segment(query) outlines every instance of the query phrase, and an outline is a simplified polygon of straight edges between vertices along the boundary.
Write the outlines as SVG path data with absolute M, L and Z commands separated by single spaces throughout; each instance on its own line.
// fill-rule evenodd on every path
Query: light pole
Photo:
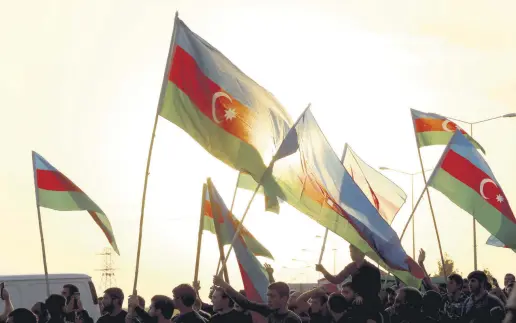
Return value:
M 473 122 L 470 122 L 462 120 L 449 117 L 446 118 L 463 123 L 468 124 L 469 124 L 470 128 L 470 135 L 473 139 L 473 125 L 479 124 L 498 119 L 505 118 L 509 118 L 516 117 L 516 113 L 511 113 L 503 115 L 486 119 Z M 474 258 L 474 270 L 477 270 L 477 252 L 476 231 L 476 221 L 474 217 L 473 218 L 473 236 Z
M 338 274 L 336 272 L 336 252 L 338 249 L 336 248 L 331 249 L 333 250 L 333 267 L 334 271 L 333 269 L 334 275 Z
M 386 167 L 379 167 L 380 170 L 386 170 L 396 172 L 405 175 L 410 176 L 411 180 L 411 210 L 414 211 L 414 176 L 417 175 L 422 174 L 422 171 L 411 173 L 394 169 Z M 415 245 L 415 218 L 416 217 L 412 216 L 412 221 L 413 240 L 412 238 L 413 259 L 417 259 L 415 257 L 416 250 Z M 431 169 L 426 169 L 425 172 L 428 171 L 433 170 Z

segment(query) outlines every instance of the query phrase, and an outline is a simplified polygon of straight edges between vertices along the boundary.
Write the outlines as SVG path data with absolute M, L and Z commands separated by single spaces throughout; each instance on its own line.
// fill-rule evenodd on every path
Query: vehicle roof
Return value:
M 45 279 L 45 274 L 29 274 L 27 275 L 0 275 L 0 281 L 7 281 L 28 280 L 36 280 Z M 89 280 L 92 278 L 88 275 L 84 274 L 68 273 L 62 274 L 49 274 L 49 280 L 64 280 L 62 279 L 71 280 L 76 279 L 85 280 L 83 279 Z

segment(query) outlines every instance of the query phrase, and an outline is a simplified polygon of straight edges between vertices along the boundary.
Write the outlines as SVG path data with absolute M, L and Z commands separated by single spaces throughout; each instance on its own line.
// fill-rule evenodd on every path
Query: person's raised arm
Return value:
M 423 282 L 427 288 L 431 289 L 437 292 L 438 293 L 440 293 L 439 287 L 432 283 L 432 282 L 428 274 L 424 265 L 424 262 L 426 258 L 426 254 L 424 250 L 420 248 L 418 259 L 418 263 L 423 270 L 424 271 L 425 277 L 423 278 Z
M 9 315 L 14 309 L 13 305 L 10 298 L 10 295 L 6 288 L 3 288 L 1 297 L 4 301 L 4 311 L 1 315 L 0 313 L 0 321 L 4 322 L 8 320 L 7 319 Z
M 346 266 L 339 274 L 335 275 L 330 274 L 321 264 L 317 264 L 316 267 L 316 271 L 321 272 L 324 276 L 326 280 L 331 283 L 337 285 L 342 283 L 349 276 L 354 273 L 357 269 L 355 264 L 351 263 Z
M 326 292 L 322 287 L 318 287 L 307 291 L 303 293 L 297 298 L 296 303 L 300 310 L 304 312 L 309 310 L 308 309 L 310 308 L 310 304 L 307 302 L 312 298 L 313 298 L 317 296 L 326 294 Z
M 274 275 L 273 277 L 274 270 L 270 264 L 265 263 L 264 266 L 265 270 L 266 270 L 268 275 L 269 283 L 273 283 L 275 282 Z
M 256 303 L 249 300 L 237 291 L 234 289 L 219 276 L 214 276 L 213 280 L 213 284 L 220 287 L 224 289 L 227 295 L 244 310 L 248 310 L 256 312 L 265 317 L 266 317 L 272 312 L 270 308 L 265 304 Z
M 128 301 L 128 308 L 129 312 L 126 316 L 125 322 L 127 323 L 132 322 L 132 317 L 137 316 L 142 319 L 144 323 L 154 323 L 155 321 L 145 310 L 140 307 L 139 301 L 137 295 L 130 295 Z

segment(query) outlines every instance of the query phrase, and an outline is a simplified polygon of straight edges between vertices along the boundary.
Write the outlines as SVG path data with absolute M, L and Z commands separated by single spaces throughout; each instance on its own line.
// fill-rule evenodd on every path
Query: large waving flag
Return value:
M 406 201 L 407 196 L 403 190 L 389 179 L 363 161 L 352 149 L 347 143 L 343 155 L 343 164 L 346 169 L 352 178 L 369 200 L 376 208 L 381 216 L 390 224 L 400 209 Z
M 281 188 L 277 193 L 280 198 L 343 238 L 389 270 L 406 283 L 412 286 L 419 286 L 424 274 L 422 270 L 405 252 L 396 233 L 382 217 L 354 181 L 328 143 L 309 109 L 307 109 L 290 131 L 278 151 L 272 172 L 273 178 Z M 263 185 L 268 185 L 268 181 L 264 181 Z
M 499 240 L 494 236 L 491 235 L 486 242 L 486 244 L 491 246 L 503 248 L 510 248 L 504 244 L 504 243 Z M 516 252 L 516 249 L 512 249 L 513 252 Z
M 111 225 L 109 220 L 102 210 L 76 185 L 41 156 L 33 151 L 32 153 L 35 177 L 37 200 L 39 206 L 59 211 L 87 211 L 103 232 L 114 250 L 118 255 L 119 252 Z
M 268 275 L 265 269 L 250 249 L 245 240 L 240 236 L 233 245 L 234 250 L 241 274 L 245 291 L 249 300 L 260 303 L 266 303 L 267 297 L 267 289 L 269 285 Z M 232 237 L 233 237 L 237 229 L 237 224 L 231 220 L 231 215 L 224 202 L 215 188 L 211 180 L 208 180 L 208 193 L 212 206 L 212 212 L 215 218 L 219 218 L 223 219 L 220 227 Z M 254 323 L 262 322 L 266 322 L 264 318 L 254 312 L 253 319 Z
M 279 214 L 280 208 L 280 202 L 276 196 L 271 196 L 267 195 L 264 191 L 264 187 L 261 185 L 257 193 L 264 195 L 265 203 L 265 210 L 269 212 L 273 212 L 274 213 Z M 258 184 L 253 178 L 252 176 L 244 172 L 240 172 L 239 174 L 237 186 L 239 188 L 248 190 L 254 192 Z
M 214 212 L 214 209 L 226 208 L 218 203 L 222 200 L 218 199 L 212 200 L 209 188 L 219 195 L 210 179 L 208 179 L 208 184 L 206 187 L 204 206 L 204 211 L 203 226 L 204 230 L 208 231 L 214 234 L 217 234 L 215 225 L 220 225 L 220 232 L 218 238 L 222 245 L 227 245 L 231 244 L 234 234 L 233 230 L 228 229 L 240 225 L 240 221 L 233 216 L 230 212 L 225 216 L 221 216 L 219 212 Z M 270 259 L 274 259 L 271 253 L 243 226 L 240 232 L 240 234 L 243 238 L 249 250 L 256 256 L 262 256 Z M 225 225 L 224 221 L 230 221 L 231 226 Z M 215 216 L 217 216 L 217 224 L 215 222 Z
M 411 110 L 412 117 L 418 145 L 420 147 L 435 145 L 447 145 L 456 130 L 458 130 L 464 135 L 479 149 L 485 154 L 485 151 L 481 145 L 477 142 L 454 122 L 440 115 L 432 113 L 425 113 L 412 109 Z
M 234 168 L 249 173 L 255 180 L 259 181 L 278 147 L 291 126 L 292 122 L 288 114 L 274 96 L 247 76 L 214 47 L 190 30 L 180 19 L 175 18 L 173 52 L 164 99 L 159 112 L 161 116 L 180 127 L 215 157 Z
M 488 231 L 505 245 L 512 249 L 516 248 L 516 219 L 504 193 L 488 165 L 469 140 L 461 132 L 456 131 L 442 155 L 441 159 L 434 170 L 428 182 L 429 186 L 438 190 L 454 203 L 470 214 Z

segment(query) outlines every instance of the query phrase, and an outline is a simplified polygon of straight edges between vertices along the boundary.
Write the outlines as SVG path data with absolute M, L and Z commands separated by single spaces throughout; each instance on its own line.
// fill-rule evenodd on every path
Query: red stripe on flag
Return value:
M 100 220 L 96 212 L 92 211 L 88 211 L 88 212 L 92 217 L 93 219 L 101 229 L 108 240 L 109 244 L 113 244 L 113 240 L 111 234 L 111 233 L 105 225 Z
M 48 170 L 36 169 L 37 181 L 37 185 L 39 189 L 43 189 L 51 191 L 65 191 L 82 192 L 82 190 L 78 187 L 62 173 Z
M 173 82 L 181 91 L 185 93 L 201 112 L 216 124 L 227 132 L 247 143 L 251 143 L 252 126 L 256 122 L 257 116 L 252 110 L 238 101 L 202 72 L 194 58 L 187 53 L 184 49 L 176 45 L 169 75 L 169 81 Z
M 266 300 L 263 300 L 254 286 L 254 284 L 242 265 L 238 261 L 238 265 L 240 270 L 243 283 L 245 292 L 247 296 L 246 298 L 251 301 L 258 303 L 264 304 Z M 253 323 L 263 323 L 267 322 L 264 317 L 258 314 L 259 313 L 254 313 L 253 318 Z
M 493 180 L 479 168 L 472 163 L 467 159 L 450 149 L 446 155 L 440 167 L 455 178 L 471 188 L 481 196 L 482 196 L 481 187 L 481 182 L 486 179 Z M 484 183 L 483 194 L 488 198 L 484 200 L 491 205 L 512 222 L 516 223 L 516 219 L 509 205 L 506 197 L 501 188 L 491 182 Z

